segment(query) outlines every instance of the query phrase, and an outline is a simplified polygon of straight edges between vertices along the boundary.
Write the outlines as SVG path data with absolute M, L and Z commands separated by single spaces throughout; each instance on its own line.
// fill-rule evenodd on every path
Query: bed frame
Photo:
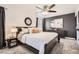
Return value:
M 58 44 L 58 37 L 56 37 L 52 40 L 47 44 L 45 44 L 44 48 L 45 46 L 44 50 L 45 48 L 44 53 L 45 54 L 49 54 L 56 44 L 57 42 Z M 19 44 L 25 47 L 26 48 L 27 48 L 31 51 L 37 54 L 39 54 L 39 50 L 38 50 L 31 46 L 27 44 L 24 44 L 18 40 L 18 44 Z
M 44 48 L 45 46 L 44 50 L 44 54 L 49 54 L 53 48 L 56 44 L 57 43 L 61 42 L 60 41 L 60 39 L 59 34 L 58 36 L 51 40 L 49 43 L 45 44 Z M 24 44 L 18 40 L 18 44 L 20 44 L 27 48 L 33 52 L 37 54 L 39 54 L 39 50 L 38 50 L 33 47 L 28 45 L 29 44 Z M 18 34 L 22 31 L 18 31 L 17 37 L 18 35 Z M 20 30 L 22 29 L 20 28 L 19 28 Z

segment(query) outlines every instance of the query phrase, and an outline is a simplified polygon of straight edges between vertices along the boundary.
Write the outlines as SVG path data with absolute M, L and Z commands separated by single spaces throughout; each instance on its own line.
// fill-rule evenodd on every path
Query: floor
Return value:
M 51 53 L 54 54 L 79 54 L 79 45 L 78 45 L 76 40 L 74 39 L 70 39 L 66 38 L 68 39 L 61 39 L 60 43 L 56 44 L 56 45 L 53 49 Z
M 55 47 L 52 49 L 51 54 L 79 54 L 79 47 L 75 39 L 67 38 L 63 39 L 62 37 L 59 44 L 58 42 Z M 0 54 L 34 54 L 34 53 L 30 51 L 26 48 L 20 45 L 19 46 L 9 49 L 10 48 L 5 48 L 0 50 Z

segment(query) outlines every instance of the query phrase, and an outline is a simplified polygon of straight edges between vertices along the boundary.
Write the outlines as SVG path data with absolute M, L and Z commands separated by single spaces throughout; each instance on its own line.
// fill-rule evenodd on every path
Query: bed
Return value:
M 47 53 L 45 54 L 49 53 L 50 53 L 50 52 L 54 46 L 55 46 L 58 41 L 59 43 L 59 38 L 57 33 L 53 32 L 41 32 L 39 33 L 32 33 L 30 34 L 22 33 L 18 35 L 18 40 L 23 44 L 28 47 L 31 51 L 41 54 Z

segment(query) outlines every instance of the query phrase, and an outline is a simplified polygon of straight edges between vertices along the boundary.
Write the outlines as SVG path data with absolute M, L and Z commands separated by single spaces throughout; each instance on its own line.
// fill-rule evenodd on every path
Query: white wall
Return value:
M 35 10 L 36 12 L 35 6 L 30 4 L 31 5 L 26 5 L 28 4 L 24 5 L 23 4 L 17 5 L 12 5 L 7 4 L 3 5 L 0 5 L 1 6 L 5 7 L 6 8 L 8 9 L 5 9 L 5 13 L 6 19 L 5 17 L 6 22 L 5 20 L 5 26 L 6 36 L 7 38 L 7 34 L 10 32 L 10 28 L 13 26 L 26 26 L 24 22 L 25 17 L 30 17 L 31 18 L 33 23 L 32 22 L 32 26 L 35 26 L 36 24 L 36 17 Z
M 77 17 L 77 25 L 79 26 L 78 14 L 79 10 L 79 6 L 78 4 L 75 12 L 75 16 Z

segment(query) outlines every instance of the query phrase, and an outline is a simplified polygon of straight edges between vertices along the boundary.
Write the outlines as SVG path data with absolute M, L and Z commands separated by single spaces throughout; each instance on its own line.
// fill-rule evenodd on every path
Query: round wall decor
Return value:
M 32 23 L 32 21 L 30 17 L 26 17 L 24 21 L 26 25 L 30 26 Z

